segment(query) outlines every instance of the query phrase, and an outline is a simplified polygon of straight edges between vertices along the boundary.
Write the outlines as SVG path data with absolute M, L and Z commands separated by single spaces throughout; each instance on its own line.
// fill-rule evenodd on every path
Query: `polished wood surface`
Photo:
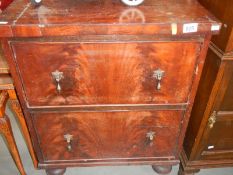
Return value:
M 2 49 L 0 45 L 0 74 L 9 74 L 9 68 L 6 61 L 3 57 Z
M 30 155 L 31 156 L 34 167 L 37 168 L 38 166 L 38 162 L 37 157 L 33 148 L 32 143 L 29 132 L 25 118 L 22 111 L 21 106 L 18 100 L 16 93 L 14 89 L 8 89 L 7 91 L 9 95 L 9 99 L 11 108 L 13 112 L 14 112 L 17 119 L 20 124 L 20 128 L 22 132 L 26 142 Z
M 226 111 L 226 115 L 231 113 L 233 110 L 233 102 L 232 104 L 233 95 L 232 91 L 233 85 L 233 70 L 232 72 L 233 67 L 233 63 L 229 61 L 228 61 L 226 66 L 226 70 L 225 74 L 229 75 L 227 77 L 227 78 L 224 83 L 226 84 L 222 84 L 221 89 L 225 90 L 225 92 L 220 96 L 221 95 L 216 96 L 220 99 L 219 110 L 224 112 L 223 113 L 223 115 Z M 216 105 L 218 105 L 217 103 Z
M 193 112 L 191 116 L 190 123 L 188 127 L 184 144 L 184 149 L 181 155 L 182 168 L 180 166 L 180 174 L 185 175 L 191 172 L 196 172 L 203 168 L 233 166 L 233 141 L 232 128 L 233 112 L 231 111 L 232 103 L 232 98 L 227 98 L 231 95 L 231 90 L 227 89 L 232 87 L 232 67 L 233 55 L 222 55 L 218 51 L 216 46 L 212 44 L 210 48 L 207 60 L 212 58 L 214 64 L 208 67 L 204 67 L 204 72 L 202 79 L 204 83 L 200 87 L 197 96 L 202 97 L 203 101 L 197 105 L 194 104 Z M 209 93 L 205 94 L 201 90 L 208 81 L 209 80 Z
M 12 3 L 13 0 L 1 0 L 0 3 L 0 13 L 8 7 L 10 3 Z
M 202 153 L 202 159 L 207 159 L 205 160 L 212 159 L 218 159 L 224 156 L 225 160 L 226 159 L 232 160 L 233 156 L 233 132 L 230 131 L 233 131 L 233 115 L 231 114 L 225 114 L 225 115 L 220 112 L 217 116 L 216 122 L 214 125 L 214 129 L 210 129 L 206 128 L 205 132 L 208 137 L 203 141 L 204 147 L 204 149 Z
M 232 81 L 233 71 L 232 72 L 233 64 L 233 55 L 230 61 L 223 61 L 224 70 L 222 78 L 220 83 L 218 87 L 218 91 L 216 95 L 208 121 L 207 125 L 203 132 L 202 140 L 200 140 L 199 152 L 201 152 L 202 159 L 210 159 L 208 160 L 222 159 L 227 160 L 225 159 L 233 160 L 233 133 L 228 131 L 233 131 L 233 127 L 232 123 L 233 117 L 233 111 L 227 110 L 229 106 L 226 105 L 226 108 L 223 108 L 223 105 L 227 103 L 232 105 L 232 98 L 230 99 L 226 96 L 230 95 L 226 92 L 229 92 L 228 88 L 231 88 L 233 84 L 229 84 L 233 82 Z M 212 115 L 214 119 L 213 127 L 211 127 L 210 118 Z M 213 116 L 215 111 L 217 115 Z
M 81 161 L 86 160 L 101 159 L 103 160 L 108 159 L 119 161 L 119 159 L 136 159 L 144 157 L 169 157 L 174 159 L 176 152 L 176 146 L 178 133 L 180 129 L 179 125 L 182 114 L 182 112 L 165 111 L 157 112 L 144 111 L 142 112 L 133 112 L 83 113 L 45 113 L 33 114 L 33 121 L 38 137 L 43 156 L 45 161 L 72 160 Z M 72 143 L 72 149 L 69 153 L 67 149 L 67 144 L 64 137 L 67 133 L 73 135 Z M 151 141 L 146 135 L 151 132 L 155 133 Z
M 8 94 L 4 91 L 0 91 L 1 92 L 0 95 L 0 101 L 1 109 L 0 107 L 1 111 L 0 109 L 0 115 L 2 116 L 6 115 L 5 114 L 6 103 L 8 98 Z
M 40 168 L 46 169 L 47 174 L 64 174 L 65 168 L 72 166 L 82 166 L 148 164 L 153 165 L 153 169 L 160 173 L 170 172 L 172 166 L 179 162 L 178 158 L 182 145 L 205 59 L 211 35 L 219 32 L 213 28 L 220 27 L 220 23 L 199 4 L 195 1 L 183 0 L 176 2 L 170 0 L 160 1 L 149 0 L 136 8 L 125 7 L 120 1 L 77 1 L 73 0 L 59 1 L 44 0 L 41 6 L 37 7 L 19 0 L 13 3 L 0 18 L 7 23 L 0 26 L 3 49 L 9 65 L 23 110 L 38 159 Z M 158 72 L 164 72 L 163 76 L 158 76 Z M 61 76 L 54 79 L 55 74 Z
M 69 43 L 68 41 L 63 43 L 33 42 L 18 42 L 12 43 L 16 60 L 24 86 L 26 98 L 29 106 L 45 106 L 99 104 L 164 104 L 187 103 L 189 91 L 194 77 L 186 75 L 192 74 L 196 65 L 196 60 L 200 50 L 200 43 L 184 41 L 182 42 L 167 42 L 145 43 L 137 42 L 133 43 L 129 42 L 123 43 Z M 60 93 L 56 90 L 57 84 L 52 77 L 52 72 L 57 70 L 63 73 L 64 78 L 60 82 L 61 89 Z M 153 72 L 160 69 L 165 72 L 161 82 L 161 90 L 157 89 L 157 82 Z
M 213 87 L 216 80 L 216 77 L 219 73 L 219 80 L 221 80 L 222 75 L 223 71 L 219 72 L 220 64 L 221 66 L 221 61 L 215 53 L 211 50 L 209 50 L 207 55 L 205 64 L 203 70 L 202 76 L 200 82 L 192 111 L 191 116 L 196 116 L 190 118 L 189 126 L 188 126 L 184 143 L 184 147 L 187 155 L 190 156 L 195 139 L 201 125 L 202 119 L 205 112 L 208 101 Z
M 40 36 L 57 36 L 80 35 L 86 35 L 91 34 L 93 35 L 104 34 L 167 34 L 172 35 L 171 26 L 172 23 L 177 24 L 177 34 L 182 35 L 183 33 L 183 24 L 188 23 L 199 23 L 198 29 L 198 33 L 203 33 L 210 32 L 211 25 L 215 23 L 219 24 L 213 16 L 209 13 L 194 0 L 190 1 L 186 0 L 175 1 L 171 0 L 155 0 L 148 0 L 136 8 L 131 8 L 124 5 L 119 1 L 100 1 L 102 0 L 90 1 L 74 0 L 60 1 L 44 0 L 42 5 L 36 8 L 31 4 L 24 0 L 16 0 L 1 16 L 1 21 L 8 23 L 0 27 L 1 36 L 10 37 L 17 36 L 21 37 Z M 135 14 L 132 18 L 131 14 Z
M 233 22 L 232 18 L 233 14 L 232 9 L 232 1 L 226 0 L 223 1 L 217 0 L 212 1 L 208 0 L 200 0 L 200 2 L 220 19 L 221 19 L 224 24 L 219 36 L 214 36 L 210 45 L 202 75 L 198 89 L 190 120 L 185 139 L 183 150 L 181 154 L 181 164 L 179 172 L 180 175 L 193 174 L 204 168 L 220 167 L 233 166 L 233 131 L 233 100 L 232 102 L 233 96 L 232 92 L 233 84 L 233 49 L 232 44 L 233 39 L 232 26 Z
M 18 169 L 21 175 L 26 175 L 25 171 L 23 167 L 22 161 L 21 161 L 19 153 L 17 147 L 12 130 L 10 121 L 8 117 L 5 113 L 6 103 L 9 97 L 7 92 L 5 91 L 0 91 L 0 132 L 5 139 L 9 150 Z
M 233 1 L 231 0 L 199 0 L 200 3 L 212 13 L 219 19 L 222 21 L 223 25 L 219 35 L 213 36 L 212 42 L 219 47 L 222 51 L 227 52 L 232 52 L 233 50 L 233 22 L 232 17 L 233 19 L 233 13 L 232 9 L 233 5 Z

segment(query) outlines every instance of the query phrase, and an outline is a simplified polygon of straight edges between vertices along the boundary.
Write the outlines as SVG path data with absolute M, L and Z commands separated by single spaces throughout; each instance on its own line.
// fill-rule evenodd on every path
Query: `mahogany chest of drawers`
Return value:
M 196 1 L 183 0 L 179 1 L 165 0 L 147 0 L 141 5 L 137 7 L 128 7 L 117 1 L 105 0 L 86 1 L 76 0 L 58 1 L 44 0 L 40 7 L 33 7 L 30 3 L 20 0 L 12 3 L 10 7 L 1 16 L 0 34 L 3 48 L 9 65 L 30 132 L 33 144 L 39 163 L 39 168 L 44 168 L 48 174 L 63 174 L 66 167 L 73 166 L 119 165 L 130 164 L 148 164 L 153 165 L 154 170 L 160 173 L 167 173 L 171 170 L 171 166 L 179 163 L 179 155 L 201 73 L 211 34 L 217 34 L 221 24 Z

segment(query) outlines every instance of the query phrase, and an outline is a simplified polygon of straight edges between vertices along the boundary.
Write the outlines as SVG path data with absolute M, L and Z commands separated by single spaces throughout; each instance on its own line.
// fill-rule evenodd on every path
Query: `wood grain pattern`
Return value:
M 20 124 L 21 129 L 27 145 L 29 152 L 33 162 L 34 167 L 37 168 L 38 166 L 38 161 L 35 152 L 33 148 L 32 143 L 29 132 L 24 116 L 20 105 L 18 100 L 17 99 L 16 95 L 14 90 L 8 90 L 8 93 L 10 98 L 10 102 L 12 110 L 15 114 Z
M 12 109 L 12 111 L 15 113 L 18 120 L 20 124 L 21 129 L 27 145 L 30 154 L 33 161 L 34 166 L 36 169 L 38 165 L 38 161 L 35 154 L 32 144 L 30 136 L 25 119 L 23 115 L 21 107 L 17 98 L 16 91 L 15 93 L 13 82 L 11 77 L 10 74 L 0 73 L 0 92 L 2 89 L 5 94 L 6 92 L 8 97 L 9 95 L 9 99 Z M 3 111 L 0 113 L 4 114 L 5 112 L 5 108 L 2 108 Z
M 10 4 L 13 0 L 1 0 L 0 7 L 0 13 Z
M 192 76 L 186 76 L 191 75 L 194 70 L 196 61 L 200 47 L 198 42 L 177 42 L 139 43 L 76 43 L 16 42 L 11 44 L 14 50 L 25 90 L 27 100 L 30 106 L 43 106 L 89 104 L 126 104 L 147 103 L 151 104 L 155 103 L 166 104 L 187 102 L 189 90 L 192 83 Z M 62 79 L 60 84 L 62 89 L 60 94 L 57 93 L 56 84 L 52 78 L 51 73 L 57 70 L 64 73 L 64 79 Z M 157 81 L 153 76 L 153 71 L 160 69 L 166 71 L 161 83 L 161 90 L 156 90 Z
M 17 147 L 12 130 L 10 121 L 8 117 L 5 113 L 5 111 L 6 103 L 9 97 L 6 91 L 0 91 L 0 133 L 5 139 L 9 150 L 16 165 L 21 175 L 26 175 L 25 171 L 23 167 Z
M 5 114 L 6 103 L 8 98 L 8 95 L 6 91 L 2 91 L 1 89 L 0 94 L 0 108 L 1 106 L 0 111 L 0 116 L 4 116 Z
M 226 159 L 232 160 L 233 158 L 233 132 L 228 132 L 233 130 L 233 114 L 223 115 L 220 112 L 216 117 L 216 122 L 213 127 L 213 128 L 206 127 L 205 131 L 205 139 L 204 137 L 202 143 L 204 147 L 201 156 L 202 154 L 202 159 L 207 160 L 215 160 L 220 158 L 223 157 Z
M 233 136 L 230 131 L 232 130 L 232 116 L 233 112 L 232 99 L 233 74 L 232 69 L 233 63 L 232 65 L 233 56 L 232 51 L 233 47 L 232 42 L 233 37 L 232 26 L 233 22 L 232 17 L 233 13 L 231 7 L 233 2 L 229 0 L 219 1 L 221 0 L 199 0 L 202 4 L 218 17 L 224 24 L 219 36 L 214 36 L 210 45 L 205 64 L 204 70 L 198 90 L 186 135 L 184 143 L 184 149 L 181 155 L 181 162 L 179 174 L 183 175 L 188 174 L 193 174 L 203 168 L 222 167 L 231 166 L 233 165 L 232 156 L 233 156 L 232 145 Z M 211 118 L 213 122 L 211 125 Z
M 179 124 L 182 112 L 176 111 L 146 112 L 116 112 L 100 113 L 96 112 L 90 113 L 37 113 L 33 114 L 34 125 L 36 129 L 40 145 L 45 161 L 70 160 L 75 160 L 108 159 L 116 160 L 125 158 L 127 159 L 145 157 L 163 157 L 174 156 L 176 155 L 176 151 L 175 147 L 179 130 Z M 72 150 L 70 153 L 67 149 L 67 144 L 64 138 L 65 134 L 73 134 L 72 146 Z M 149 131 L 155 132 L 155 139 L 151 143 L 146 136 Z
M 208 51 L 202 75 L 200 82 L 195 99 L 188 128 L 187 129 L 184 144 L 184 149 L 186 153 L 188 158 L 191 160 L 193 159 L 191 155 L 192 149 L 196 139 L 196 134 L 200 131 L 199 129 L 201 126 L 202 119 L 206 109 L 207 104 L 209 100 L 209 98 L 216 80 L 216 76 L 218 75 L 218 81 L 220 81 L 223 73 L 224 67 L 221 63 L 221 62 L 220 58 L 216 55 L 214 51 L 210 49 Z M 208 116 L 209 114 L 211 112 L 208 112 Z M 221 64 L 221 69 L 220 67 Z M 197 116 L 195 117 L 192 116 Z
M 221 111 L 222 104 L 224 95 L 227 91 L 226 91 L 229 84 L 232 73 L 230 73 L 232 69 L 232 64 L 227 61 L 222 61 L 214 85 L 211 90 L 212 90 L 210 97 L 208 99 L 208 103 L 203 115 L 200 119 L 201 124 L 199 130 L 194 130 L 195 128 L 190 125 L 186 136 L 186 140 L 188 141 L 188 137 L 194 144 L 190 147 L 186 147 L 191 143 L 189 142 L 184 142 L 185 148 L 181 156 L 182 166 L 180 169 L 181 173 L 187 174 L 191 171 L 192 172 L 200 170 L 201 168 L 224 167 L 231 166 L 233 165 L 232 158 L 232 143 L 233 137 L 230 131 L 232 130 L 232 111 Z M 213 111 L 217 110 L 216 120 L 211 129 L 209 126 L 209 119 Z M 193 137 L 190 137 L 192 131 L 192 133 L 196 132 L 197 135 L 193 134 Z M 195 138 L 195 142 L 191 139 Z M 191 148 L 191 152 L 187 151 Z M 193 126 L 193 120 L 191 120 Z
M 219 111 L 225 111 L 232 112 L 233 110 L 233 103 L 232 105 L 233 94 L 232 90 L 233 86 L 233 69 L 232 71 L 233 66 L 233 62 L 229 60 L 230 61 L 226 61 L 226 65 L 227 64 L 225 68 L 225 77 L 227 74 L 227 77 L 221 86 L 221 89 L 217 97 L 219 100 L 219 102 L 214 105 L 220 105 L 219 107 Z M 233 59 L 233 54 L 231 58 Z M 225 90 L 225 92 L 223 92 L 221 91 Z M 221 96 L 220 94 L 221 93 Z
M 233 15 L 232 9 L 233 5 L 233 1 L 229 0 L 223 0 L 225 1 L 219 0 L 199 0 L 200 3 L 205 7 L 219 19 L 221 20 L 224 25 L 222 27 L 219 35 L 213 36 L 212 41 L 215 45 L 216 45 L 223 51 L 228 52 L 232 52 L 233 50 L 233 19 L 232 21 Z
M 4 137 L 6 140 L 8 145 L 7 145 L 11 154 L 16 165 L 21 175 L 26 175 L 25 171 L 23 167 L 17 147 L 15 141 L 12 130 L 9 119 L 8 120 L 7 116 L 2 117 L 4 118 L 0 118 L 0 132 Z
M 181 162 L 179 168 L 178 175 L 195 175 L 195 173 L 197 173 L 201 170 L 193 168 L 186 166 L 185 162 L 186 164 L 187 162 L 183 160 L 187 160 L 187 158 L 185 154 L 184 155 L 184 151 L 182 151 L 181 154 Z
M 197 147 L 197 153 L 200 154 L 202 159 L 207 159 L 207 156 L 210 160 L 215 159 L 223 158 L 226 159 L 232 159 L 233 153 L 232 155 L 233 149 L 233 135 L 228 133 L 228 129 L 232 129 L 232 122 L 233 118 L 232 112 L 229 107 L 232 107 L 231 102 L 232 104 L 232 99 L 225 96 L 232 94 L 226 94 L 229 93 L 228 87 L 229 89 L 232 85 L 232 74 L 233 76 L 232 68 L 233 64 L 232 61 L 228 62 L 223 61 L 222 64 L 224 68 L 221 80 L 218 83 L 217 79 L 215 85 L 216 91 L 213 97 L 213 101 L 208 102 L 212 104 L 210 113 L 206 117 L 206 125 L 203 129 L 202 137 L 199 141 L 200 143 Z M 214 124 L 213 128 L 209 128 L 208 120 L 213 112 L 213 110 L 217 112 L 216 118 L 216 122 Z M 228 110 L 224 111 L 224 104 L 226 104 L 225 109 L 229 108 Z M 214 148 L 209 149 L 209 146 L 214 146 Z M 218 132 L 220 128 L 221 133 Z M 231 106 L 227 106 L 228 103 Z
M 219 33 L 210 31 L 212 23 L 220 24 L 216 19 L 216 18 L 209 13 L 195 1 L 179 0 L 181 1 L 166 0 L 166 3 L 162 0 L 152 1 L 154 0 L 148 0 L 136 8 L 131 8 L 123 4 L 119 1 L 96 1 L 68 0 L 64 2 L 60 1 L 44 0 L 43 5 L 36 8 L 25 0 L 19 0 L 12 3 L 11 5 L 1 16 L 1 21 L 7 21 L 8 23 L 0 27 L 0 31 L 9 26 L 12 36 L 18 37 L 53 36 L 88 35 L 87 34 L 97 35 L 124 34 L 151 34 L 165 34 L 172 35 L 171 23 L 176 23 L 178 27 L 177 35 L 183 35 L 183 24 L 188 23 L 193 23 L 198 22 L 199 24 L 197 33 Z M 10 37 L 9 33 L 1 33 L 0 37 Z M 130 15 L 134 12 L 135 16 Z
M 182 122 L 182 128 L 180 133 L 178 147 L 179 147 L 178 150 L 182 150 L 182 147 L 185 136 L 186 130 L 188 126 L 188 124 L 192 110 L 192 109 L 194 102 L 194 101 L 198 87 L 202 73 L 203 68 L 207 52 L 209 43 L 210 43 L 211 35 L 206 35 L 205 37 L 205 41 L 204 41 L 202 49 L 200 53 L 199 58 L 194 76 L 194 83 L 191 90 L 190 91 L 189 101 L 189 105 L 186 110 L 184 119 Z
M 21 107 L 23 111 L 24 116 L 27 124 L 28 130 L 29 130 L 31 139 L 37 138 L 32 124 L 32 119 L 28 116 L 30 116 L 28 111 L 26 110 L 26 106 L 24 102 L 23 94 L 20 92 L 23 92 L 21 88 L 23 87 L 20 85 L 20 81 L 14 76 L 18 74 L 14 67 L 14 62 L 12 52 L 7 40 L 6 39 L 2 39 L 1 42 L 3 48 L 4 54 L 7 59 L 10 70 L 11 71 L 11 75 L 13 79 L 14 83 L 15 88 L 16 86 L 17 92 L 17 96 L 20 101 Z M 42 160 L 41 155 L 39 152 L 38 144 L 34 144 L 33 147 L 34 151 L 36 152 L 36 156 L 38 160 Z M 11 58 L 12 59 L 9 59 L 7 58 Z
M 189 159 L 189 160 L 193 160 L 197 159 L 201 157 L 202 159 L 202 154 L 205 149 L 209 146 L 216 146 L 214 145 L 208 145 L 208 139 L 210 135 L 210 132 L 217 134 L 216 136 L 211 135 L 214 137 L 217 144 L 217 140 L 221 140 L 222 138 L 221 136 L 219 139 L 217 132 L 211 131 L 213 130 L 209 128 L 208 123 L 209 118 L 213 112 L 213 111 L 217 111 L 216 121 L 220 120 L 218 119 L 219 113 L 223 113 L 220 118 L 224 119 L 224 118 L 229 120 L 222 120 L 224 121 L 226 126 L 231 124 L 230 120 L 226 117 L 224 116 L 231 116 L 231 111 L 224 111 L 224 105 L 222 104 L 230 104 L 229 106 L 226 105 L 226 110 L 227 108 L 231 109 L 231 104 L 232 99 L 226 96 L 231 94 L 232 93 L 228 94 L 225 93 L 229 93 L 228 86 L 231 87 L 232 67 L 232 61 L 228 60 L 229 61 L 224 61 L 224 55 L 222 55 L 223 58 L 220 65 L 216 68 L 220 68 L 219 69 L 214 80 L 214 85 L 211 89 L 211 93 L 208 97 L 208 102 L 202 117 L 200 121 L 201 122 L 200 127 L 198 130 L 194 130 L 194 128 L 192 128 L 198 135 L 194 144 L 191 151 L 191 155 L 187 154 Z M 228 156 L 226 157 L 231 156 L 231 152 L 232 152 L 227 145 L 222 145 L 223 147 L 226 146 L 226 153 L 228 151 L 230 152 L 226 155 Z M 213 156 L 213 159 L 217 160 L 217 156 L 219 158 L 217 152 L 215 152 L 215 156 Z M 213 59 L 217 59 L 217 62 L 219 62 L 219 58 L 216 56 L 214 57 L 210 57 Z M 229 134 L 228 140 L 232 140 L 231 136 Z M 186 133 L 190 133 L 191 129 L 189 129 Z M 223 133 L 224 134 L 224 130 L 221 130 Z M 190 137 L 190 134 L 186 135 Z M 185 147 L 185 150 L 187 150 L 187 147 Z M 225 155 L 224 157 L 223 155 L 224 159 L 225 161 Z M 194 113 L 197 114 L 197 112 Z M 215 123 L 218 124 L 218 122 Z M 215 130 L 215 128 L 212 129 Z M 212 158 L 209 159 L 212 160 Z M 189 144 L 184 144 L 187 145 Z
M 61 169 L 74 166 L 122 165 L 149 164 L 155 166 L 169 167 L 178 163 L 178 156 L 180 152 L 202 69 L 211 34 L 215 34 L 219 31 L 211 31 L 211 25 L 220 25 L 219 21 L 207 12 L 197 1 L 147 0 L 140 6 L 133 8 L 125 6 L 119 1 L 87 1 L 75 0 L 60 1 L 44 0 L 42 5 L 36 8 L 24 0 L 17 0 L 1 16 L 1 20 L 7 23 L 0 26 L 0 35 L 9 65 L 32 139 L 34 148 L 39 161 L 39 167 L 45 169 L 52 174 L 63 173 Z M 56 92 L 56 84 L 51 76 L 51 72 L 57 69 L 64 72 L 64 78 L 61 82 L 62 90 L 60 94 Z M 160 91 L 156 90 L 156 80 L 152 78 L 154 70 L 158 68 L 165 69 L 165 75 L 162 81 L 162 87 Z M 68 133 L 74 134 L 74 139 L 71 143 L 74 152 L 67 151 L 67 145 L 63 135 Z M 184 33 L 183 26 L 190 23 L 198 23 L 197 32 Z M 157 134 L 153 142 L 149 143 L 145 134 L 152 130 Z M 177 34 L 173 29 L 177 29 Z
M 3 55 L 1 45 L 0 47 L 0 74 L 8 74 L 9 72 L 9 68 L 7 64 L 6 60 L 5 60 Z

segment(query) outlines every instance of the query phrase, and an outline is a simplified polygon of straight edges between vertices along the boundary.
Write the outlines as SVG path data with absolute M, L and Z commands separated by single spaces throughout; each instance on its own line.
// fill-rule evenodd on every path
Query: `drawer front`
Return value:
M 197 55 L 199 51 L 200 43 L 194 42 L 164 42 L 144 43 L 140 42 L 132 43 L 69 43 L 47 42 L 13 42 L 11 43 L 19 70 L 27 101 L 30 106 L 40 106 L 94 104 L 152 104 L 157 103 L 161 104 L 172 103 L 186 103 L 192 82 L 194 69 Z
M 82 113 L 77 112 L 69 113 L 37 113 L 33 114 L 34 127 L 35 127 L 42 152 L 45 161 L 68 160 L 109 159 L 129 158 L 152 157 L 161 157 L 174 156 L 179 129 L 179 125 L 183 112 L 181 111 L 158 111 L 156 112 L 144 111 L 136 112 L 104 112 Z
M 216 112 L 218 113 L 213 112 L 208 121 L 204 133 L 200 146 L 203 146 L 200 157 L 201 159 L 212 160 L 218 160 L 219 158 L 223 158 L 226 160 L 228 159 L 233 160 L 233 114 L 231 111 L 230 113 L 224 112 Z

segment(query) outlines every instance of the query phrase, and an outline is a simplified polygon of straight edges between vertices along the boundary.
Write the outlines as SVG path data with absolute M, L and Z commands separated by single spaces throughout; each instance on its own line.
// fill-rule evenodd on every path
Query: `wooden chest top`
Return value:
M 217 32 L 213 25 L 220 25 L 218 21 L 195 0 L 181 0 L 177 1 L 171 0 L 146 0 L 142 5 L 135 7 L 129 7 L 121 3 L 120 0 L 91 0 L 87 1 L 79 0 L 70 0 L 62 1 L 44 0 L 41 6 L 35 7 L 27 1 L 23 0 L 16 0 L 0 17 L 0 37 L 9 37 L 52 36 L 88 34 L 149 34 L 178 35 L 190 33 L 185 31 L 185 24 L 197 23 L 197 29 L 196 33 L 211 32 L 209 31 Z

